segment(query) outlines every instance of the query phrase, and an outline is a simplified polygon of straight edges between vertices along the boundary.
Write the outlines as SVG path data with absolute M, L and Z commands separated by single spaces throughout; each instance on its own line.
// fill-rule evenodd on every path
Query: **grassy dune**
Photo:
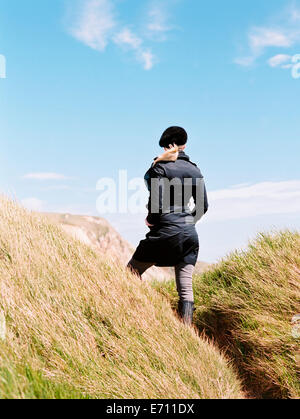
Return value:
M 0 206 L 0 312 L 6 323 L 6 334 L 2 323 L 0 334 L 0 398 L 242 398 L 241 386 L 232 368 L 216 348 L 198 336 L 194 330 L 182 325 L 174 315 L 166 299 L 160 295 L 147 283 L 142 283 L 123 269 L 100 258 L 91 248 L 71 238 L 59 228 L 37 215 L 29 213 L 5 199 L 1 199 Z
M 300 234 L 287 232 L 261 236 L 251 244 L 247 252 L 236 252 L 223 261 L 213 270 L 201 276 L 196 276 L 194 282 L 195 295 L 197 308 L 195 321 L 199 329 L 215 339 L 219 346 L 227 351 L 244 378 L 247 387 L 256 397 L 275 398 L 300 398 L 300 340 L 292 331 L 291 320 L 296 314 L 300 314 Z M 169 296 L 175 307 L 176 301 L 176 292 L 172 282 L 156 285 L 162 293 Z

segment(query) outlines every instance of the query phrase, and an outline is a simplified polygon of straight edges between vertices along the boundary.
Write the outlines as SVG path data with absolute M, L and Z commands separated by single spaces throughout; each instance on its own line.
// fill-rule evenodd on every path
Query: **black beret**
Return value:
M 179 146 L 185 145 L 188 141 L 188 137 L 187 133 L 183 128 L 174 126 L 167 129 L 163 134 L 160 140 L 159 146 L 163 147 L 167 147 L 168 148 L 170 144 L 175 144 Z

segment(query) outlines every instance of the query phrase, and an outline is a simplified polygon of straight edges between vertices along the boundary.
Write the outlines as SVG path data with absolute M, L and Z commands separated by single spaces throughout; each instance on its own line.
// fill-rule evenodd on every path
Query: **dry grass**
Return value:
M 34 214 L 30 214 L 2 197 L 0 205 L 0 310 L 5 316 L 7 329 L 6 338 L 0 342 L 0 398 L 242 398 L 241 385 L 230 365 L 214 346 L 198 336 L 195 331 L 181 324 L 174 315 L 167 301 L 148 284 L 143 283 L 120 267 L 100 258 L 92 249 L 66 235 L 62 230 Z
M 300 314 L 300 234 L 287 231 L 279 233 L 261 235 L 249 248 L 248 252 L 237 252 L 231 255 L 213 270 L 195 278 L 194 285 L 197 309 L 196 316 L 196 323 L 199 329 L 215 339 L 221 348 L 226 350 L 245 379 L 246 387 L 258 397 L 269 398 L 300 398 L 300 343 L 297 336 L 293 336 L 291 320 L 296 314 Z M 172 283 L 157 286 L 163 293 L 170 295 L 175 306 L 176 302 L 176 292 Z

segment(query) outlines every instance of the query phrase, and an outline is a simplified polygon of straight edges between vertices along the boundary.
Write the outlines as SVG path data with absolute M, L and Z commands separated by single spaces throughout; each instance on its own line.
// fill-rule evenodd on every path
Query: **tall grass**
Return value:
M 167 301 L 148 284 L 141 282 L 121 267 L 109 260 L 102 260 L 92 249 L 68 236 L 60 229 L 38 215 L 31 214 L 4 198 L 0 201 L 0 309 L 6 320 L 6 338 L 0 341 L 0 398 L 243 398 L 241 386 L 231 366 L 213 345 L 200 338 L 194 330 L 183 325 L 174 315 Z
M 234 361 L 245 381 L 247 387 L 256 397 L 271 398 L 300 398 L 300 340 L 292 330 L 291 320 L 296 314 L 300 314 L 300 233 L 285 232 L 260 235 L 257 240 L 250 244 L 248 251 L 234 253 L 212 270 L 200 276 L 195 276 L 194 285 L 197 312 L 196 310 L 195 321 L 199 329 L 215 339 L 221 348 L 226 349 L 228 354 Z M 172 282 L 156 286 L 166 295 L 169 295 L 175 307 L 176 301 L 176 292 Z

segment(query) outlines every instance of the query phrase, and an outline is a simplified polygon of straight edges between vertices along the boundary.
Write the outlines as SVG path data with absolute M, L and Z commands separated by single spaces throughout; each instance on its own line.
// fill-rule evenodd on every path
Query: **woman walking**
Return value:
M 145 179 L 150 194 L 146 222 L 150 230 L 145 240 L 141 241 L 128 266 L 132 271 L 141 277 L 147 269 L 153 266 L 164 267 L 175 267 L 176 280 L 179 297 L 179 304 L 178 311 L 184 322 L 188 324 L 192 323 L 194 307 L 194 299 L 192 281 L 193 271 L 198 259 L 199 247 L 199 240 L 195 225 L 208 210 L 208 203 L 206 190 L 202 174 L 196 164 L 192 163 L 184 151 L 188 140 L 188 136 L 185 130 L 179 127 L 170 127 L 163 134 L 160 140 L 160 146 L 166 151 L 156 159 L 146 174 Z

